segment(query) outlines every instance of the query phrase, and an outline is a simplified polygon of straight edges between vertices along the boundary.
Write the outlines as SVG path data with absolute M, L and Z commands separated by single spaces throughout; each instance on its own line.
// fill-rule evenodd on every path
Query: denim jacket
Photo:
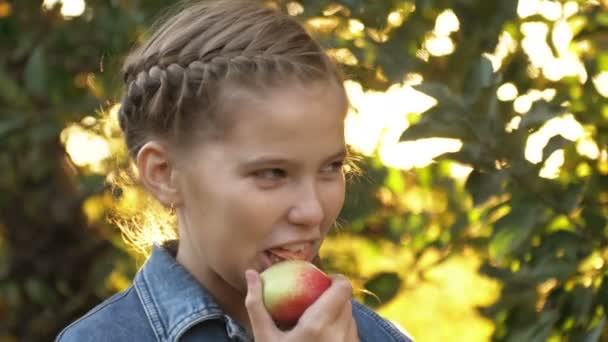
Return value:
M 254 339 L 248 332 L 221 309 L 211 296 L 193 277 L 187 270 L 177 263 L 173 251 L 161 246 L 154 246 L 153 253 L 136 275 L 132 284 L 128 289 L 113 296 L 103 302 L 64 329 L 57 337 L 56 342 L 119 341 L 137 342 L 142 341 L 177 341 L 250 342 Z M 356 320 L 360 342 L 392 341 L 397 342 L 412 342 L 411 338 L 392 324 L 361 304 L 353 300 L 353 315 Z

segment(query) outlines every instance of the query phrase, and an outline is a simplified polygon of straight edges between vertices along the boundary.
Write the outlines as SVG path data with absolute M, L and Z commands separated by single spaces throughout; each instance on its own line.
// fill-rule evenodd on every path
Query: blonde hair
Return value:
M 155 25 L 156 29 L 144 43 L 137 47 L 127 56 L 123 66 L 124 92 L 119 113 L 119 124 L 124 133 L 129 154 L 134 160 L 142 146 L 151 139 L 162 139 L 174 147 L 182 147 L 193 139 L 200 130 L 206 137 L 220 138 L 230 126 L 230 119 L 225 110 L 224 95 L 236 87 L 258 92 L 270 90 L 288 82 L 299 82 L 305 84 L 318 81 L 334 82 L 346 99 L 346 94 L 342 83 L 343 77 L 338 67 L 300 24 L 290 17 L 253 0 L 209 0 L 181 3 L 174 13 Z M 151 215 L 147 214 L 138 220 L 128 218 L 116 220 L 126 239 L 139 250 L 145 250 L 161 235 L 167 236 L 168 228 L 157 225 L 171 221 L 150 219 Z M 159 217 L 167 217 L 158 204 L 153 210 L 159 212 Z

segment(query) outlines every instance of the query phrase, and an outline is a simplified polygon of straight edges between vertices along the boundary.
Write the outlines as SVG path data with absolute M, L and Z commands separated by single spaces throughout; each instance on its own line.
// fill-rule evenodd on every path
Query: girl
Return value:
M 391 324 L 352 299 L 350 282 L 342 276 L 333 276 L 331 287 L 308 309 L 293 329 L 286 331 L 277 328 L 262 303 L 259 273 L 281 259 L 279 250 L 289 250 L 303 260 L 312 261 L 343 205 L 345 190 L 343 167 L 346 158 L 344 123 L 348 102 L 339 71 L 315 41 L 291 18 L 249 0 L 218 0 L 192 3 L 167 20 L 146 42 L 127 57 L 123 68 L 126 90 L 121 104 L 120 123 L 131 155 L 137 166 L 141 183 L 156 200 L 176 212 L 179 241 L 154 246 L 152 254 L 135 278 L 131 287 L 107 300 L 65 329 L 58 337 L 58 341 L 328 341 L 411 341 Z

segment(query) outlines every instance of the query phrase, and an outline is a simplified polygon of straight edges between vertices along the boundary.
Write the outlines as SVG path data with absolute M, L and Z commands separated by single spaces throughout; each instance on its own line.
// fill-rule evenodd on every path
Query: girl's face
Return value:
M 342 168 L 345 157 L 344 119 L 347 108 L 346 98 L 337 86 L 324 83 L 302 86 L 297 85 L 271 91 L 267 94 L 249 93 L 245 97 L 237 96 L 230 111 L 234 123 L 224 138 L 196 145 L 181 169 L 178 184 L 183 199 L 178 209 L 180 244 L 177 259 L 217 297 L 219 291 L 246 293 L 245 270 L 254 269 L 260 272 L 283 257 L 293 257 L 310 261 L 315 257 L 323 240 L 337 217 L 343 205 L 345 190 L 345 181 Z

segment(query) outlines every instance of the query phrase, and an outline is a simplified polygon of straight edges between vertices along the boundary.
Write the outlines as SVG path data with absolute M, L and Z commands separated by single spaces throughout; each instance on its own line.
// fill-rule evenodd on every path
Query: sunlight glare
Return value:
M 492 53 L 484 53 L 484 56 L 492 61 L 493 70 L 498 71 L 501 67 L 504 59 L 510 54 L 517 50 L 517 42 L 513 38 L 507 31 L 503 31 L 500 36 L 494 52 Z
M 116 103 L 109 108 L 106 113 L 106 118 L 102 125 L 103 132 L 106 137 L 110 137 L 114 134 L 112 133 L 121 131 L 119 121 L 119 113 L 121 105 L 120 103 Z
M 407 114 L 421 114 L 437 104 L 437 100 L 414 89 L 408 85 L 394 85 L 385 92 L 363 91 L 361 85 L 348 80 L 345 84 L 354 111 L 350 111 L 346 119 L 346 142 L 360 152 L 366 155 L 371 155 L 378 152 L 382 161 L 388 165 L 407 169 L 425 166 L 432 162 L 432 158 L 448 151 L 458 151 L 462 145 L 460 141 L 452 139 L 439 139 L 435 138 L 409 142 L 399 142 L 400 136 L 409 125 Z
M 546 60 L 542 68 L 543 75 L 549 80 L 554 81 L 558 81 L 564 77 L 573 76 L 578 76 L 580 84 L 584 84 L 586 82 L 588 77 L 585 66 L 575 53 L 571 52 L 567 52 L 563 57 L 557 58 L 550 58 Z
M 513 83 L 509 82 L 502 84 L 497 90 L 497 98 L 501 101 L 512 101 L 517 98 L 518 94 L 518 92 L 517 88 Z
M 525 37 L 522 39 L 522 47 L 523 49 L 529 57 L 533 66 L 540 68 L 548 61 L 553 58 L 553 53 L 546 40 L 549 28 L 546 23 L 540 22 L 526 22 L 521 25 L 521 30 Z
M 608 148 L 604 147 L 600 153 L 598 160 L 599 161 L 597 167 L 599 171 L 602 175 L 608 175 Z M 608 192 L 605 197 L 608 198 Z
M 579 6 L 577 2 L 575 1 L 567 1 L 563 6 L 563 18 L 567 19 L 575 14 L 579 12 Z
M 63 17 L 70 18 L 77 17 L 83 14 L 86 8 L 86 4 L 84 0 L 44 0 L 42 6 L 45 9 L 50 9 L 58 3 L 61 3 L 61 13 Z
M 305 26 L 317 32 L 322 33 L 328 33 L 332 31 L 338 27 L 340 23 L 339 19 L 335 17 L 314 17 L 309 19 L 305 22 Z
M 341 64 L 353 66 L 358 64 L 359 62 L 357 58 L 349 49 L 345 48 L 339 48 L 335 49 L 327 49 L 326 51 L 328 55 L 329 55 Z
M 356 19 L 349 19 L 348 23 L 349 25 L 349 29 L 352 34 L 357 34 L 363 31 L 365 28 L 364 24 L 360 21 Z
M 397 11 L 392 11 L 387 17 L 387 22 L 390 27 L 398 27 L 402 25 L 404 21 L 405 17 L 404 16 L 401 12 Z
M 584 136 L 585 132 L 581 124 L 576 120 L 572 114 L 567 114 L 562 116 L 554 118 L 546 122 L 538 131 L 533 133 L 528 137 L 526 145 L 525 154 L 526 159 L 532 163 L 536 164 L 542 161 L 542 151 L 551 138 L 559 134 L 564 138 L 572 141 L 576 141 Z
M 565 20 L 560 20 L 555 23 L 553 27 L 551 36 L 552 42 L 558 53 L 559 56 L 565 54 L 572 40 L 574 35 L 572 29 Z
M 427 62 L 429 61 L 430 56 L 429 52 L 425 49 L 419 49 L 416 53 L 416 57 L 419 59 L 424 61 Z
M 576 148 L 579 155 L 584 156 L 590 159 L 595 160 L 599 158 L 600 152 L 599 148 L 596 142 L 590 136 L 586 136 L 578 141 Z
M 392 140 L 386 139 L 382 144 L 379 150 L 380 157 L 384 164 L 391 167 L 407 170 L 414 168 L 424 167 L 432 163 L 436 157 L 448 152 L 458 152 L 462 147 L 462 143 L 459 139 L 439 138 L 427 138 L 413 141 L 396 142 L 393 138 Z
M 423 76 L 419 73 L 410 72 L 405 75 L 404 80 L 404 84 L 412 86 L 421 84 L 423 81 Z
M 452 178 L 462 180 L 466 180 L 471 172 L 473 171 L 473 167 L 472 167 L 468 165 L 456 162 L 452 162 L 451 164 L 450 162 L 450 174 Z
M 515 99 L 514 104 L 513 102 L 514 109 L 517 113 L 524 114 L 528 112 L 531 109 L 533 102 L 529 95 L 524 94 Z
M 519 0 L 517 10 L 518 15 L 520 18 L 524 18 L 539 14 L 549 21 L 555 21 L 561 18 L 566 18 L 572 15 L 578 11 L 578 3 L 571 1 L 567 3 L 562 7 L 562 5 L 559 1 L 551 0 Z
M 531 108 L 533 103 L 537 101 L 542 99 L 548 102 L 552 100 L 555 96 L 557 92 L 555 88 L 548 88 L 544 90 L 532 89 L 527 92 L 527 93 L 520 96 L 514 101 L 514 110 L 520 114 L 524 114 L 528 112 Z
M 506 133 L 507 132 L 511 132 L 519 128 L 519 126 L 521 122 L 522 117 L 518 115 L 516 116 L 514 116 L 507 124 L 505 128 Z
M 548 79 L 552 81 L 558 81 L 567 76 L 578 76 L 580 84 L 586 83 L 588 76 L 585 67 L 576 53 L 568 50 L 573 37 L 573 33 L 571 27 L 563 20 L 555 23 L 551 35 L 551 41 L 556 50 L 558 57 L 554 56 L 553 52 L 547 41 L 547 37 L 549 32 L 549 28 L 547 24 L 542 22 L 526 22 L 521 25 L 521 31 L 524 35 L 522 42 L 522 48 L 531 60 L 531 70 L 542 70 L 543 75 Z M 529 75 L 536 78 L 536 74 L 532 75 Z
M 552 0 L 542 0 L 538 10 L 541 15 L 548 20 L 552 21 L 556 21 L 562 17 L 562 5 L 558 1 Z M 526 0 L 520 0 L 521 2 Z
M 540 6 L 540 1 L 538 0 L 519 0 L 518 3 L 517 9 L 517 13 L 520 18 L 526 18 L 526 17 L 534 15 L 538 13 Z
M 458 18 L 455 14 L 452 9 L 448 9 L 439 14 L 436 20 L 435 25 L 434 31 L 437 36 L 449 36 L 453 32 L 457 32 L 460 28 L 460 23 Z
M 109 157 L 110 157 L 111 153 L 109 146 L 106 140 L 99 136 L 85 130 L 81 127 L 77 125 L 70 125 L 61 132 L 61 140 L 64 144 L 66 151 L 72 160 L 76 165 L 81 167 L 88 166 L 95 172 L 104 172 L 101 163 Z
M 559 177 L 559 172 L 565 161 L 564 153 L 564 149 L 560 149 L 553 152 L 546 160 L 544 164 L 539 173 L 539 177 L 549 179 L 554 179 Z
M 603 71 L 593 77 L 593 83 L 598 93 L 604 97 L 608 97 L 608 71 Z
M 445 36 L 439 36 L 432 34 L 425 40 L 424 45 L 426 49 L 431 55 L 436 56 L 443 56 L 451 54 L 455 48 L 453 41 L 449 37 Z
M 57 3 L 61 3 L 61 0 L 44 0 L 42 4 L 42 7 L 47 10 L 49 10 L 53 8 Z
M 290 2 L 286 5 L 287 11 L 290 16 L 297 16 L 303 13 L 304 13 L 304 7 L 298 2 L 293 1 L 291 2 Z

